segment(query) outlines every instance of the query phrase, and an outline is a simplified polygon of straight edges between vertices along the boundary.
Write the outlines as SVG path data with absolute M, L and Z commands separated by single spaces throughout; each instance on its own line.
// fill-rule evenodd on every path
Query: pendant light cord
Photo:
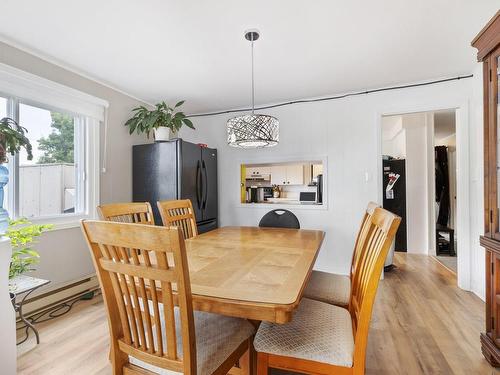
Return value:
M 254 99 L 255 95 L 254 94 L 254 52 L 254 36 L 252 33 L 251 38 L 251 60 L 252 60 L 251 65 L 251 69 L 252 89 L 252 115 L 254 115 L 254 106 L 255 108 Z
M 351 97 L 364 95 L 387 91 L 398 90 L 433 85 L 458 80 L 472 78 L 474 74 L 469 74 L 469 75 L 453 77 L 419 83 L 394 86 L 355 92 L 333 96 L 309 99 L 304 99 L 296 100 L 263 106 L 256 108 L 259 110 L 263 110 L 292 105 L 297 104 L 318 102 L 325 101 L 337 100 Z M 240 109 L 235 109 L 204 113 L 189 114 L 187 117 L 192 118 L 199 117 L 214 116 L 218 115 L 245 112 L 249 111 L 248 107 Z M 252 104 L 252 114 L 254 107 L 252 102 Z M 253 78 L 252 80 L 252 88 L 253 86 Z

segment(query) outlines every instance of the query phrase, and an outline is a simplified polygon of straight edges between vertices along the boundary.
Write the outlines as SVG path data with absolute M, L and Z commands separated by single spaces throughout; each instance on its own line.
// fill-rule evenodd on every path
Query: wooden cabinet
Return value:
M 480 239 L 480 243 L 485 249 L 486 307 L 486 331 L 480 335 L 481 339 L 482 352 L 491 365 L 496 367 L 500 366 L 500 241 L 499 216 L 500 196 L 499 192 L 500 180 L 499 170 L 500 166 L 500 153 L 498 149 L 500 137 L 499 78 L 500 72 L 500 10 L 471 43 L 478 51 L 478 61 L 483 62 L 484 126 L 484 210 L 485 234 Z
M 283 166 L 275 166 L 271 167 L 271 184 L 276 185 L 286 185 L 286 166 L 282 165 Z
M 271 183 L 277 185 L 304 185 L 304 168 L 302 164 L 296 164 L 294 165 L 287 165 L 275 166 L 271 167 Z
M 313 164 L 312 169 L 313 167 L 313 178 L 316 178 L 318 174 L 323 174 L 323 164 Z
M 254 178 L 259 176 L 268 175 L 271 173 L 271 167 L 247 167 L 246 170 L 246 178 Z
M 287 185 L 303 185 L 304 183 L 304 170 L 303 165 L 288 165 L 286 168 Z

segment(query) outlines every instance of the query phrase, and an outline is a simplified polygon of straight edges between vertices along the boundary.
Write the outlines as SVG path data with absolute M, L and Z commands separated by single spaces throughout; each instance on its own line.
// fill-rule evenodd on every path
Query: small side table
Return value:
M 40 343 L 39 334 L 36 328 L 29 320 L 24 317 L 22 308 L 25 301 L 30 294 L 41 287 L 50 283 L 50 281 L 48 280 L 32 277 L 24 275 L 19 275 L 10 280 L 9 281 L 9 291 L 11 295 L 11 301 L 15 311 L 19 313 L 19 317 L 26 325 L 27 329 L 31 328 L 35 334 L 37 343 L 38 344 Z M 22 297 L 18 303 L 17 299 L 18 297 Z M 24 342 L 26 340 L 24 340 L 17 344 Z

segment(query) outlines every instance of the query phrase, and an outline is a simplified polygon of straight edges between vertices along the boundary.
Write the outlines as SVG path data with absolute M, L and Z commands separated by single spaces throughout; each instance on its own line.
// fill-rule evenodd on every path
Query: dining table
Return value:
M 282 324 L 291 321 L 293 313 L 298 306 L 325 236 L 324 232 L 320 230 L 234 226 L 228 226 L 216 229 L 185 240 L 185 245 L 191 284 L 193 306 L 195 310 L 210 312 L 257 321 L 264 321 Z

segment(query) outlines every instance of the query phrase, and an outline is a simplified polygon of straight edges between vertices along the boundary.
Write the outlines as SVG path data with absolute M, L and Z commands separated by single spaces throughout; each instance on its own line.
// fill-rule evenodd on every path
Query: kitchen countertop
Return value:
M 277 204 L 290 205 L 305 205 L 303 206 L 316 205 L 320 206 L 323 204 L 314 202 L 308 203 L 301 203 L 301 202 L 297 200 L 287 199 L 280 200 L 282 199 L 279 200 L 265 201 L 254 203 L 253 202 L 245 203 L 243 204 L 249 205 L 270 204 L 274 204 L 279 205 Z

